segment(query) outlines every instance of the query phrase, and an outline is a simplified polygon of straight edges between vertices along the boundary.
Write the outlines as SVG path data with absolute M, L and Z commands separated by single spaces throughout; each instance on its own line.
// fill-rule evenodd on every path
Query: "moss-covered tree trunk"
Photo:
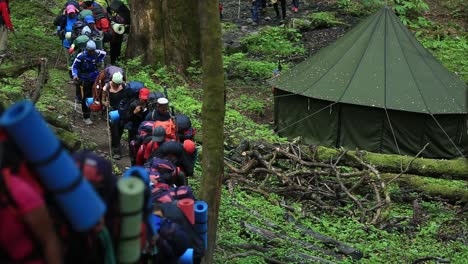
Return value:
M 197 12 L 197 0 L 131 0 L 130 5 L 132 22 L 127 49 L 127 56 L 131 58 L 138 56 L 142 56 L 144 63 L 151 64 L 155 64 L 160 63 L 166 65 L 171 65 L 175 66 L 178 72 L 183 72 L 189 66 L 191 61 L 200 57 L 199 19 Z
M 221 27 L 218 9 L 218 1 L 208 0 L 199 0 L 200 31 L 201 39 L 201 58 L 203 73 L 202 77 L 203 95 L 202 118 L 203 143 L 202 164 L 203 175 L 201 186 L 201 198 L 207 202 L 209 207 L 208 222 L 208 248 L 204 259 L 204 263 L 212 263 L 214 250 L 216 245 L 216 234 L 218 223 L 218 213 L 220 205 L 222 180 L 223 176 L 224 139 L 224 135 L 223 131 L 225 110 L 224 97 L 224 73 L 222 57 L 222 48 Z

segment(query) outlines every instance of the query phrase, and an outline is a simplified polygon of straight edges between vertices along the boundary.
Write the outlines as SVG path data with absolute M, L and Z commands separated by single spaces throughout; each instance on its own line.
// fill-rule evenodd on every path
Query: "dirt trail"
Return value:
M 72 84 L 66 84 L 66 94 L 71 110 L 70 120 L 75 133 L 79 134 L 83 141 L 93 142 L 97 144 L 96 152 L 100 155 L 110 159 L 109 150 L 110 152 L 109 143 L 110 143 L 109 139 L 110 133 L 107 126 L 106 116 L 106 112 L 96 112 L 91 114 L 92 125 L 88 125 L 84 124 L 82 116 L 81 105 L 79 104 L 76 105 L 76 112 L 74 103 L 75 95 L 75 86 Z M 128 145 L 126 139 L 121 139 L 122 153 L 122 158 L 119 160 L 112 160 L 112 162 L 118 166 L 122 172 L 126 167 L 130 167 L 130 159 L 128 153 Z M 64 80 L 65 83 L 68 80 Z

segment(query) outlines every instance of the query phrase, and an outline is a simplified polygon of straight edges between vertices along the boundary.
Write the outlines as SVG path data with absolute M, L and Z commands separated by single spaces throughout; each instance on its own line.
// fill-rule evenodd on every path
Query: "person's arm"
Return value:
M 62 264 L 62 252 L 61 245 L 53 227 L 52 221 L 46 207 L 44 206 L 35 209 L 24 215 L 24 220 L 33 234 L 36 239 L 41 243 L 43 249 L 43 253 L 45 258 L 45 262 L 49 264 Z
M 99 50 L 98 61 L 97 59 L 98 63 L 103 62 L 106 56 L 106 52 L 102 50 Z
M 72 75 L 74 80 L 78 80 L 78 75 L 79 69 L 81 66 L 82 61 L 83 53 L 79 53 L 75 59 L 72 65 Z
M 0 2 L 0 12 L 2 15 L 4 21 L 7 28 L 13 31 L 14 29 L 10 18 L 8 6 L 7 2 Z

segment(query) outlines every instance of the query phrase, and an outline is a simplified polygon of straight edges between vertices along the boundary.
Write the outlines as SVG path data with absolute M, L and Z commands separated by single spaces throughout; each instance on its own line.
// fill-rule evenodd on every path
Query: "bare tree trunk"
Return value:
M 221 190 L 223 174 L 223 147 L 224 136 L 223 132 L 225 111 L 224 96 L 225 87 L 224 84 L 224 74 L 222 56 L 222 50 L 221 27 L 218 8 L 218 1 L 208 0 L 199 0 L 200 31 L 201 39 L 201 57 L 203 73 L 202 79 L 203 91 L 202 123 L 203 141 L 203 151 L 202 164 L 203 174 L 201 186 L 201 198 L 207 202 L 209 207 L 208 222 L 208 248 L 203 263 L 212 263 L 214 250 L 216 246 L 216 234 L 218 223 L 218 214 L 221 197 Z
M 144 64 L 155 64 L 160 63 L 166 65 L 173 65 L 179 73 L 183 73 L 190 64 L 191 61 L 199 59 L 200 53 L 199 19 L 197 13 L 197 0 L 132 0 L 130 5 L 132 22 L 127 49 L 127 56 L 130 57 L 142 56 Z

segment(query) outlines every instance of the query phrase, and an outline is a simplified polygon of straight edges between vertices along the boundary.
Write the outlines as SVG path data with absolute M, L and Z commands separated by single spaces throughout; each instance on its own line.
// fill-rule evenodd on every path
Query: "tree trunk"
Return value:
M 197 0 L 131 0 L 131 17 L 132 21 L 129 39 L 127 49 L 127 56 L 130 57 L 142 56 L 143 63 L 150 64 L 155 64 L 160 63 L 166 65 L 171 65 L 176 67 L 177 72 L 183 73 L 192 60 L 196 60 L 200 58 L 200 50 L 199 19 L 197 13 Z
M 199 0 L 200 31 L 201 41 L 201 57 L 203 73 L 202 78 L 203 93 L 202 122 L 203 141 L 202 166 L 203 174 L 201 186 L 201 198 L 206 201 L 209 207 L 208 218 L 208 248 L 204 259 L 204 263 L 212 263 L 214 250 L 216 245 L 216 234 L 218 223 L 218 212 L 220 204 L 223 173 L 224 139 L 224 135 L 223 131 L 225 110 L 224 97 L 225 86 L 224 85 L 224 73 L 222 57 L 222 48 L 221 27 L 218 8 L 218 1 L 206 0 Z
M 414 159 L 407 173 L 438 178 L 455 179 L 468 180 L 468 163 L 466 159 L 461 159 L 445 160 L 439 159 L 415 158 L 408 156 L 402 156 L 394 154 L 384 154 L 361 151 L 359 154 L 354 151 L 348 151 L 348 154 L 356 156 L 362 156 L 361 159 L 367 163 L 371 164 L 381 172 L 399 173 Z M 335 160 L 339 155 L 341 151 L 331 148 L 327 148 L 321 146 L 311 150 L 304 146 L 302 149 L 317 161 L 328 162 L 331 160 Z M 358 166 L 355 160 L 343 157 L 342 161 L 349 166 Z

